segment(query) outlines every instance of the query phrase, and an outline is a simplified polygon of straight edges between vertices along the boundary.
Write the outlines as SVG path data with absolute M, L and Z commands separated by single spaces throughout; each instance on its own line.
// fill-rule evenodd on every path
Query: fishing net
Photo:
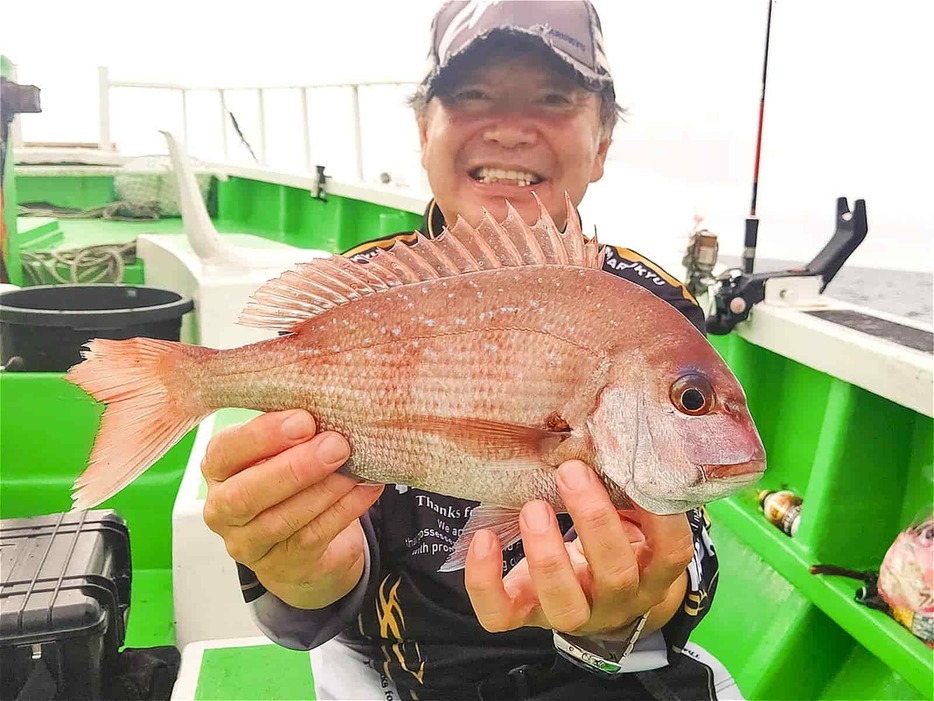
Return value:
M 139 157 L 128 161 L 114 178 L 114 188 L 118 199 L 128 211 L 154 212 L 162 216 L 179 216 L 178 187 L 176 176 L 168 156 L 154 155 Z M 194 159 L 189 159 L 196 173 L 195 177 L 202 199 L 207 197 L 212 175 L 203 171 L 204 164 Z

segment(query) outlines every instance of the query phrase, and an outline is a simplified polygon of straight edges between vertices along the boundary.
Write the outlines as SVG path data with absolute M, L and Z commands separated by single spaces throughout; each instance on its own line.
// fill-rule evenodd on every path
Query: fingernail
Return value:
M 581 462 L 574 461 L 564 465 L 561 469 L 560 474 L 560 479 L 567 488 L 571 490 L 581 490 L 585 489 L 589 486 L 591 478 L 591 469 Z
M 541 533 L 546 531 L 551 524 L 552 518 L 551 512 L 547 505 L 542 502 L 531 502 L 523 511 L 523 517 L 527 526 L 531 531 Z
M 314 423 L 309 415 L 304 412 L 296 412 L 288 417 L 282 424 L 282 432 L 288 439 L 295 440 L 310 436 L 314 430 Z
M 493 536 L 487 531 L 480 531 L 474 536 L 472 544 L 474 554 L 478 557 L 485 558 L 491 554 L 493 547 Z
M 326 465 L 331 465 L 344 462 L 347 458 L 349 454 L 347 443 L 342 437 L 334 434 L 327 434 L 323 438 L 321 443 L 318 448 L 318 456 Z

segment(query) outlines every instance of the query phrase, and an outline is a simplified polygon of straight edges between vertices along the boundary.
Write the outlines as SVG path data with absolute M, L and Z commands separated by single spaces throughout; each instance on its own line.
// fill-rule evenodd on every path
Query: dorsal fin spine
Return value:
M 459 216 L 454 227 L 444 229 L 436 239 L 429 239 L 417 232 L 413 245 L 397 242 L 388 249 L 378 248 L 371 258 L 356 261 L 338 256 L 316 259 L 285 272 L 258 289 L 240 316 L 240 324 L 295 332 L 302 324 L 339 306 L 372 294 L 379 294 L 396 287 L 508 266 L 555 265 L 601 269 L 605 255 L 595 236 L 590 241 L 583 237 L 575 209 L 566 194 L 568 215 L 564 233 L 559 232 L 539 199 L 540 215 L 535 225 L 530 228 L 511 204 L 507 202 L 507 218 L 503 224 L 497 223 L 486 209 L 480 225 L 490 236 L 489 242 Z

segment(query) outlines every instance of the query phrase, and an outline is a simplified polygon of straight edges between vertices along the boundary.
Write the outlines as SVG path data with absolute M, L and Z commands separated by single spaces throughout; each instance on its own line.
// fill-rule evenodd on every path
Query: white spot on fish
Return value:
M 332 352 L 336 352 L 334 353 L 340 352 L 341 348 L 340 344 L 336 344 L 331 346 L 331 347 Z
M 466 319 L 462 318 L 457 318 L 459 319 L 455 319 L 456 326 L 457 325 L 466 325 L 467 321 Z
M 399 336 L 402 330 L 398 327 L 396 327 L 392 329 L 392 335 L 397 336 Z
M 495 353 L 499 351 L 499 347 L 497 344 L 488 342 L 484 344 L 483 350 L 491 353 Z
M 373 318 L 379 318 L 379 312 L 375 311 L 373 311 L 372 314 Z
M 533 299 L 528 301 L 528 303 L 531 308 L 537 308 L 539 307 L 539 303 L 537 300 Z
M 509 306 L 505 306 L 507 307 L 502 307 L 501 306 L 500 311 L 504 313 L 514 313 L 519 311 L 519 307 Z
M 476 293 L 477 299 L 482 299 L 483 297 L 483 292 L 478 290 Z
M 424 321 L 425 325 L 429 326 L 433 326 L 435 323 L 436 322 L 432 319 L 425 319 Z
M 454 298 L 455 294 L 453 292 L 447 294 L 447 298 L 450 299 Z
M 386 327 L 380 327 L 379 332 L 381 334 L 385 334 L 386 332 Z

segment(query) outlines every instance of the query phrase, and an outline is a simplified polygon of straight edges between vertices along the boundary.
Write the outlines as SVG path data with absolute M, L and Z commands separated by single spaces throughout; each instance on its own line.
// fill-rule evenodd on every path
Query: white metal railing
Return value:
M 224 158 L 229 160 L 226 93 L 232 91 L 256 91 L 260 137 L 256 157 L 261 165 L 267 166 L 266 123 L 264 90 L 293 90 L 299 92 L 301 105 L 304 161 L 307 171 L 313 172 L 311 138 L 308 126 L 308 91 L 320 89 L 346 88 L 351 91 L 355 153 L 355 172 L 358 181 L 363 181 L 363 160 L 360 100 L 360 89 L 368 87 L 416 87 L 416 81 L 359 81 L 295 85 L 232 86 L 200 86 L 169 83 L 111 80 L 108 67 L 99 67 L 100 116 L 99 149 L 106 151 L 114 151 L 111 135 L 111 91 L 115 88 L 137 88 L 174 91 L 180 93 L 181 101 L 183 135 L 188 141 L 188 92 L 216 91 L 219 95 L 220 103 L 221 130 Z

